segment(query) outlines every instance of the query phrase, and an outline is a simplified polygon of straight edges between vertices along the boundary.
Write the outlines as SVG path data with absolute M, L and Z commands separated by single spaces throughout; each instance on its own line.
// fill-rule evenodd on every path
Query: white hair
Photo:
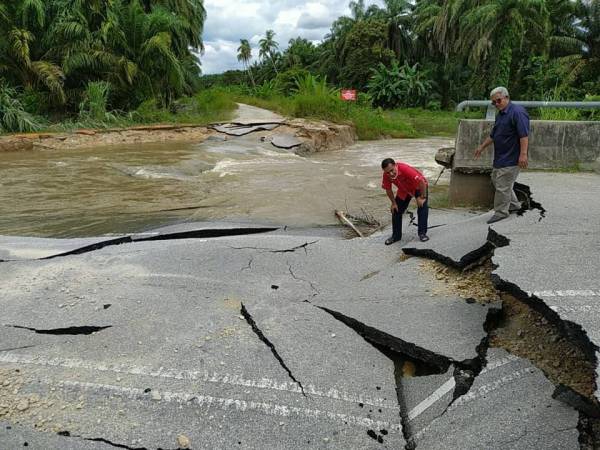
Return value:
M 495 88 L 490 92 L 490 98 L 497 94 L 501 94 L 504 97 L 509 97 L 509 93 L 507 89 L 508 88 L 502 87 L 504 86 L 500 86 Z

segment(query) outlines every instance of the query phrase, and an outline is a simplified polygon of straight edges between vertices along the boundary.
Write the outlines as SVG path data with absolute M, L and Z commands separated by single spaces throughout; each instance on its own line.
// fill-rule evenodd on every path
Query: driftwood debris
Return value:
M 345 215 L 342 211 L 338 210 L 335 211 L 336 218 L 337 216 L 341 223 L 349 227 L 360 237 L 364 237 L 363 235 L 355 226 Z

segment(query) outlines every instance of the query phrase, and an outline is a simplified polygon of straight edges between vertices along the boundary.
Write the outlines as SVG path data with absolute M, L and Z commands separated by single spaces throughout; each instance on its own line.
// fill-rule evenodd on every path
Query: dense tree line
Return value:
M 499 85 L 507 86 L 516 97 L 532 99 L 579 99 L 600 94 L 600 0 L 415 0 L 384 0 L 384 6 L 365 6 L 364 0 L 350 1 L 351 15 L 338 18 L 321 44 L 315 45 L 302 38 L 292 39 L 285 51 L 279 53 L 273 32 L 269 30 L 260 44 L 259 61 L 250 66 L 251 50 L 247 41 L 242 41 L 242 59 L 251 82 L 259 85 L 290 76 L 286 72 L 293 74 L 309 73 L 323 77 L 338 87 L 352 87 L 369 93 L 376 105 L 387 107 L 404 106 L 434 106 L 446 108 L 465 98 L 485 98 L 490 89 Z
M 35 113 L 58 114 L 73 113 L 97 100 L 110 103 L 110 109 L 129 110 L 150 97 L 167 105 L 175 98 L 197 89 L 200 72 L 198 54 L 202 49 L 202 31 L 206 15 L 202 0 L 0 0 L 0 93 L 18 95 L 24 109 Z M 7 103 L 7 95 L 1 96 L 6 102 L 0 102 L 0 111 L 15 112 L 17 105 Z

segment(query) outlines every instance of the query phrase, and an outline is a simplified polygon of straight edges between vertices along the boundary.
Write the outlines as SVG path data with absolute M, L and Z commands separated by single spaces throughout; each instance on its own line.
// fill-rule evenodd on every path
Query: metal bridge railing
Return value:
M 559 108 L 582 109 L 600 109 L 600 102 L 596 101 L 585 102 L 577 101 L 511 101 L 512 103 L 520 105 L 526 108 Z M 458 104 L 456 107 L 457 112 L 463 111 L 467 107 L 487 107 L 486 114 L 486 120 L 495 120 L 496 108 L 492 105 L 490 101 L 482 100 L 467 100 Z

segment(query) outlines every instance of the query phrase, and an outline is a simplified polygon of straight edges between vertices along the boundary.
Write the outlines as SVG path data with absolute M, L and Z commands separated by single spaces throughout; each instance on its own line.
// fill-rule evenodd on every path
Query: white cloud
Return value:
M 267 29 L 273 29 L 276 34 L 275 39 L 279 44 L 280 50 L 284 50 L 290 38 L 301 37 L 314 41 L 320 41 L 328 33 L 332 22 L 340 16 L 349 14 L 348 1 L 330 0 L 211 0 L 205 0 L 204 4 L 207 11 L 207 18 L 203 38 L 206 52 L 201 57 L 203 74 L 220 73 L 226 70 L 241 69 L 242 65 L 237 60 L 237 50 L 240 39 L 248 39 L 253 47 L 253 56 L 258 57 L 258 43 Z M 381 4 L 381 0 L 370 0 L 366 4 Z

